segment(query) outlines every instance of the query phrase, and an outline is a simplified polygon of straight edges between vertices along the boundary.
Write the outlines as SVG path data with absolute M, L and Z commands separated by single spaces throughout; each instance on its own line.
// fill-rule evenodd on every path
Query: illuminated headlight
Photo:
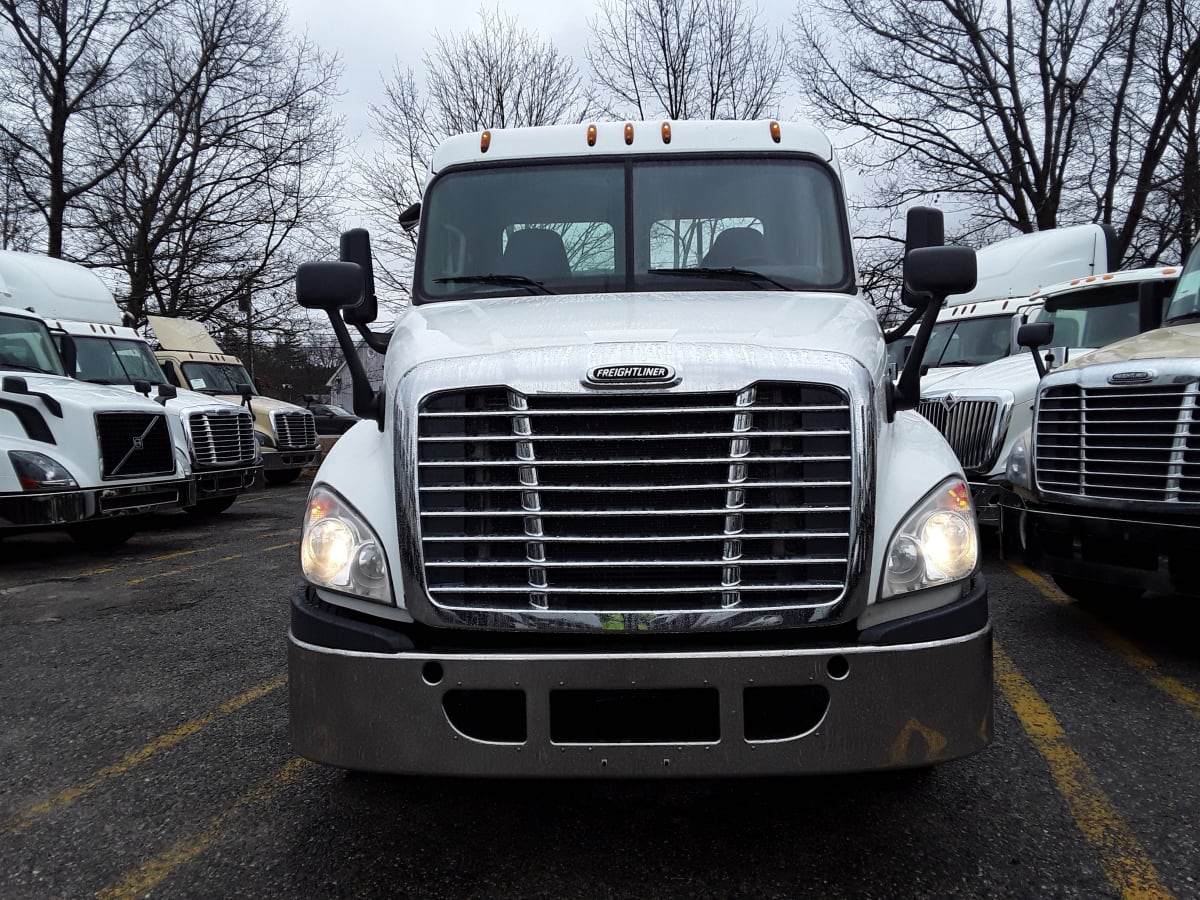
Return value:
M 1030 464 L 1029 443 L 1032 431 L 1026 430 L 1013 445 L 1005 467 L 1005 478 L 1012 486 L 1032 490 L 1032 470 Z
M 943 483 L 921 501 L 907 517 L 893 538 L 888 549 L 882 595 L 884 599 L 906 593 L 961 580 L 975 572 L 978 561 L 978 533 L 968 486 L 958 478 Z
M 310 494 L 304 521 L 301 545 L 301 560 L 304 577 L 314 585 L 364 599 L 390 604 L 393 600 L 386 557 L 378 538 L 357 512 L 342 498 L 324 486 L 315 486 Z
M 77 482 L 63 466 L 51 458 L 39 452 L 12 450 L 7 452 L 12 466 L 23 491 L 31 491 L 73 489 L 78 487 Z

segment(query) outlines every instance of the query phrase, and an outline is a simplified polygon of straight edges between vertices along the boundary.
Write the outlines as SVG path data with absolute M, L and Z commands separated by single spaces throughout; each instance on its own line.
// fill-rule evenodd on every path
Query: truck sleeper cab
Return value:
M 857 288 L 839 172 L 829 139 L 804 123 L 671 122 L 501 130 L 452 137 L 437 150 L 421 210 L 412 304 L 387 344 L 384 392 L 372 393 L 346 328 L 375 318 L 365 233 L 343 235 L 343 262 L 306 264 L 296 276 L 300 303 L 327 309 L 355 380 L 355 412 L 367 419 L 333 446 L 313 483 L 300 546 L 305 585 L 293 596 L 289 648 L 291 734 L 300 755 L 343 768 L 384 772 L 594 777 L 788 774 L 921 766 L 974 753 L 991 737 L 991 630 L 973 515 L 962 471 L 934 429 L 913 411 L 917 391 L 892 385 L 875 311 Z M 914 283 L 935 293 L 931 316 L 950 289 L 968 290 L 975 277 L 971 251 L 934 246 L 909 253 Z
M 1084 602 L 1106 599 L 1135 600 L 1147 591 L 1200 595 L 1200 570 L 1195 561 L 1200 536 L 1200 418 L 1196 413 L 1200 388 L 1200 244 L 1192 250 L 1168 301 L 1161 326 L 1076 358 L 1040 380 L 1032 423 L 1008 455 L 1005 477 L 1013 492 L 1004 494 L 1003 544 L 1006 554 L 1048 571 L 1065 592 Z

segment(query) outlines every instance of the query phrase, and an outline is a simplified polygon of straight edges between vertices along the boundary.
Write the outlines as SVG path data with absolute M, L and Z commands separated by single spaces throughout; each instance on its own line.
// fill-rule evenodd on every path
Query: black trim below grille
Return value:
M 420 409 L 418 436 L 418 499 L 426 586 L 435 605 L 457 609 L 543 610 L 585 613 L 712 611 L 794 608 L 830 603 L 843 595 L 848 577 L 853 508 L 851 411 L 847 394 L 829 385 L 762 382 L 739 391 L 710 394 L 632 394 L 526 395 L 501 387 L 446 392 L 427 397 Z
M 109 479 L 169 475 L 175 472 L 174 448 L 165 414 L 147 413 L 111 412 L 96 414 L 96 427 L 101 450 L 102 478 Z

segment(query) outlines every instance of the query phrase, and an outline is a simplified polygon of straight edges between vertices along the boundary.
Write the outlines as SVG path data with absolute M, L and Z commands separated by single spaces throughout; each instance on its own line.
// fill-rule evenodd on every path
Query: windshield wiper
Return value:
M 106 379 L 98 378 L 84 378 L 83 381 L 90 383 L 104 385 L 114 385 L 119 383 L 117 382 Z M 123 384 L 128 382 L 119 382 Z
M 648 274 L 675 276 L 755 281 L 772 285 L 779 290 L 793 290 L 791 287 L 769 276 L 754 270 L 736 267 L 680 267 L 678 268 L 651 268 L 647 270 Z
M 5 369 L 13 369 L 34 372 L 41 374 L 56 374 L 37 367 L 6 361 L 0 361 L 0 370 Z
M 529 289 L 531 293 L 548 294 L 556 293 L 541 283 L 523 275 L 513 274 L 490 273 L 482 274 L 443 277 L 432 280 L 435 284 L 454 283 L 466 283 L 489 284 L 523 287 Z
M 1181 324 L 1185 324 L 1189 322 L 1200 321 L 1200 310 L 1171 317 L 1163 321 L 1163 326 L 1171 326 Z
M 957 360 L 941 362 L 931 368 L 952 367 L 971 367 L 981 365 L 980 363 L 961 359 Z

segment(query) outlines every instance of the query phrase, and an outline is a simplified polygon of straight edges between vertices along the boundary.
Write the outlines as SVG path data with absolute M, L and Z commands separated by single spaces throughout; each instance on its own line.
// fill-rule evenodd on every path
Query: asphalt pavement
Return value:
M 52 533 L 0 540 L 0 897 L 519 897 L 524 898 L 805 897 L 1200 897 L 1200 604 L 1181 597 L 1149 597 L 1135 604 L 1080 608 L 1037 574 L 986 559 L 996 639 L 996 740 L 981 754 L 925 772 L 766 780 L 680 781 L 484 781 L 351 775 L 298 760 L 287 742 L 285 643 L 290 593 L 297 582 L 298 523 L 309 484 L 303 482 L 246 496 L 219 518 L 165 515 L 114 554 L 93 555 Z

